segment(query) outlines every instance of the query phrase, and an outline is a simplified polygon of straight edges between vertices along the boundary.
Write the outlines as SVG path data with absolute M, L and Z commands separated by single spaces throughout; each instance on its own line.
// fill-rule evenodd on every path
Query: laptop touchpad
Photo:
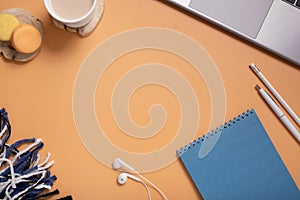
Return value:
M 194 9 L 221 23 L 226 26 L 251 37 L 255 39 L 257 35 L 270 8 L 272 4 L 273 0 L 192 0 L 189 6 Z

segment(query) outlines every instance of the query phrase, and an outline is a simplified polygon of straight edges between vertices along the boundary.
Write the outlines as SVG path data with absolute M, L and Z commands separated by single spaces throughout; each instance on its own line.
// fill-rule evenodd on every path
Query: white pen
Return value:
M 280 103 L 289 114 L 292 117 L 299 127 L 300 127 L 300 120 L 298 116 L 296 114 L 286 102 L 275 89 L 271 84 L 260 71 L 254 63 L 250 64 L 250 67 L 256 74 L 265 85 L 270 91 L 274 96 Z
M 270 107 L 276 115 L 282 122 L 286 127 L 294 136 L 298 141 L 299 143 L 300 141 L 300 135 L 296 128 L 293 125 L 288 119 L 276 103 L 267 92 L 263 90 L 260 86 L 256 85 L 256 87 L 255 87 L 258 91 L 262 97 L 265 101 Z

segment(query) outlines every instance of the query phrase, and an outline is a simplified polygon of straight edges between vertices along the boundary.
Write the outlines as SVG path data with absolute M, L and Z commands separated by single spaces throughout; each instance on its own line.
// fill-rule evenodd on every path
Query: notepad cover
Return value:
M 204 200 L 259 200 L 300 200 L 300 192 L 269 138 L 255 111 L 252 109 L 238 116 L 200 138 L 178 150 L 177 153 L 191 177 Z M 219 137 L 218 141 L 210 152 L 203 158 L 199 158 L 199 151 L 204 142 L 214 137 Z

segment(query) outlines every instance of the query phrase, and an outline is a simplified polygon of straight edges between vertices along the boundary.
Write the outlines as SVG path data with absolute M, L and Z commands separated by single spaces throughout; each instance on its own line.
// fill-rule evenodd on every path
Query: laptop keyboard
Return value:
M 282 0 L 284 1 L 300 9 L 300 0 Z

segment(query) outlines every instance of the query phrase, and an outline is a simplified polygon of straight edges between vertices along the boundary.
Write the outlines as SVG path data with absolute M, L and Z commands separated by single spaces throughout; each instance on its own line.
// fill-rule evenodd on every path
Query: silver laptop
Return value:
M 300 66 L 300 0 L 167 0 L 203 18 L 228 30 L 274 53 L 299 66 Z

